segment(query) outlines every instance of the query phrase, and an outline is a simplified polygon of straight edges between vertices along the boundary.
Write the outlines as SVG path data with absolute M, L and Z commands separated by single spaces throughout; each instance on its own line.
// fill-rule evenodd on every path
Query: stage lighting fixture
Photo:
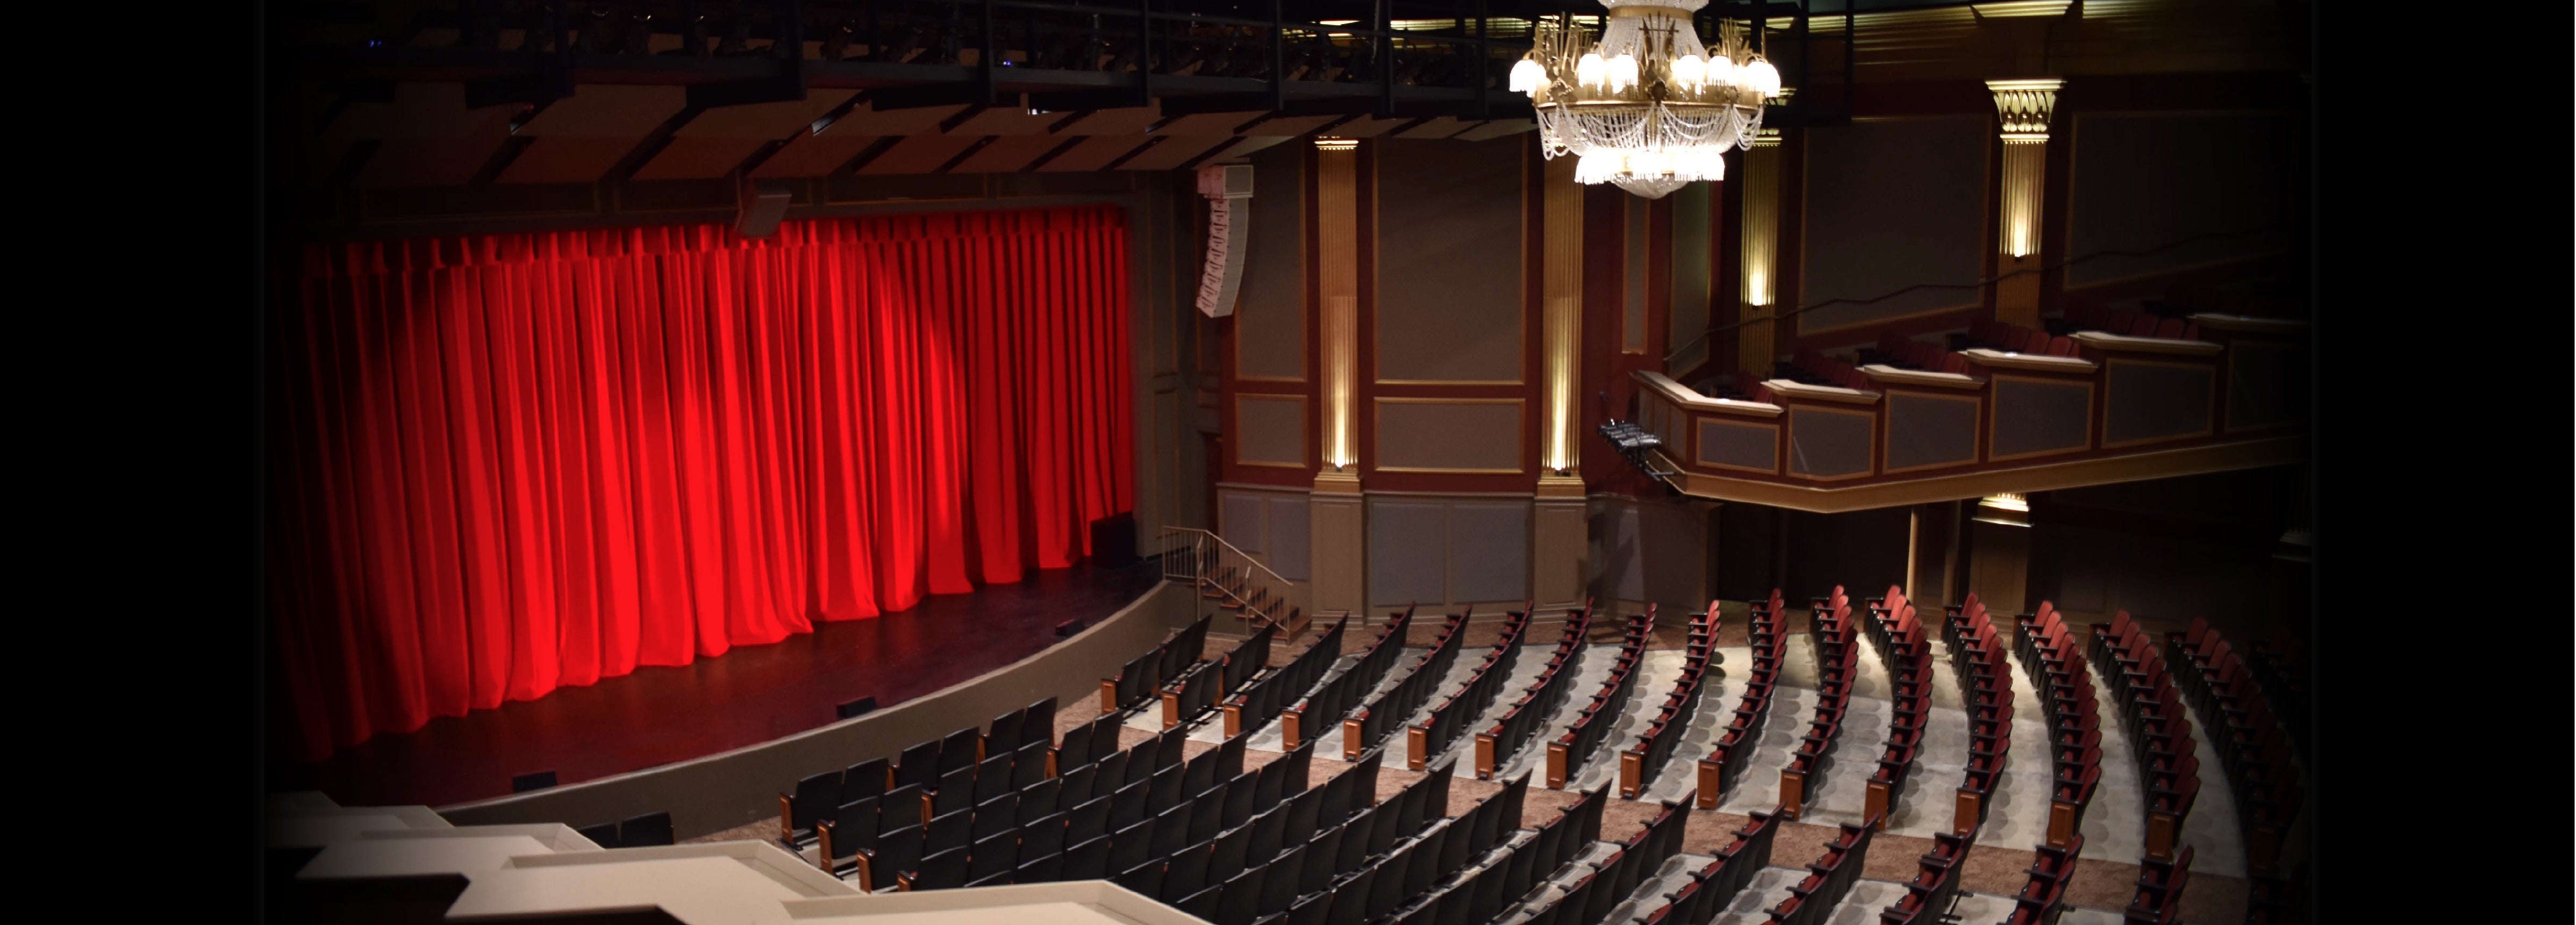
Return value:
M 820 60 L 829 61 L 841 61 L 853 37 L 853 31 L 847 23 L 840 23 L 831 27 L 828 35 L 821 44 L 819 52 Z
M 647 55 L 651 53 L 651 41 L 653 32 L 652 15 L 648 12 L 639 12 L 629 17 L 621 35 L 622 41 L 619 45 L 620 53 L 632 55 Z

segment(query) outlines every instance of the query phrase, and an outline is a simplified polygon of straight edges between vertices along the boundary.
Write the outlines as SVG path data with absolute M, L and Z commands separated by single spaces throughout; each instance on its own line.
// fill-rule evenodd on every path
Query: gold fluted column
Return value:
M 1999 111 L 2002 143 L 2001 198 L 1996 319 L 2030 328 L 2039 327 L 2042 205 L 2045 187 L 2048 127 L 2056 93 L 2064 83 L 2058 79 L 1987 80 Z
M 1365 612 L 1365 514 L 1357 468 L 1357 239 L 1358 233 L 1356 140 L 1317 139 L 1317 248 L 1320 311 L 1317 336 L 1322 368 L 1320 403 L 1321 464 L 1309 495 L 1310 598 L 1316 615 Z
M 1543 242 L 1541 272 L 1543 318 L 1541 452 L 1542 471 L 1534 500 L 1532 595 L 1542 607 L 1579 605 L 1584 595 L 1588 549 L 1585 484 L 1576 470 L 1583 426 L 1576 394 L 1580 380 L 1584 188 L 1574 180 L 1575 158 L 1570 155 L 1544 160 L 1542 215 Z
M 1768 378 L 1776 359 L 1774 322 L 1768 320 L 1776 311 L 1778 235 L 1779 228 L 1780 140 L 1777 129 L 1762 129 L 1743 157 L 1741 240 L 1741 296 L 1739 317 L 1747 322 L 1738 328 L 1738 368 Z

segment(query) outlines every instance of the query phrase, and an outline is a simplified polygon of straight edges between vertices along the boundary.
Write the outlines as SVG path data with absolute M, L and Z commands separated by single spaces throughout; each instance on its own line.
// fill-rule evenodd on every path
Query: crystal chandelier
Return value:
M 1759 130 L 1764 102 L 1780 94 L 1778 70 L 1739 38 L 1733 21 L 1724 22 L 1713 46 L 1704 46 L 1689 20 L 1708 0 L 1600 0 L 1610 13 L 1597 42 L 1567 16 L 1539 23 L 1534 48 L 1511 70 L 1509 88 L 1532 98 L 1543 153 L 1550 158 L 1570 153 L 1577 157 L 1576 180 L 1586 184 L 1609 182 L 1643 198 L 1659 198 L 1693 181 L 1723 179 L 1723 154 L 1728 148 L 1749 147 Z

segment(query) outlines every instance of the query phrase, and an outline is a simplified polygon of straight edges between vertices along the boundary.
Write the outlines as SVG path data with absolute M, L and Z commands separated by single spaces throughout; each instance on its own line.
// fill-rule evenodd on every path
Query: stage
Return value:
M 1089 624 L 1118 611 L 1161 580 L 1151 560 L 1123 570 L 1095 569 L 1086 563 L 1062 570 L 1032 571 L 1024 583 L 981 587 L 972 594 L 928 597 L 914 609 L 873 619 L 817 624 L 816 632 L 675 667 L 648 667 L 586 687 L 566 687 L 540 699 L 434 720 L 412 733 L 382 734 L 317 764 L 271 765 L 266 783 L 269 791 L 321 790 L 343 805 L 446 805 L 509 794 L 514 775 L 553 769 L 565 785 L 709 755 L 767 741 L 837 721 L 836 704 L 871 695 L 881 710 L 1013 663 L 1060 643 L 1053 627 L 1077 617 Z

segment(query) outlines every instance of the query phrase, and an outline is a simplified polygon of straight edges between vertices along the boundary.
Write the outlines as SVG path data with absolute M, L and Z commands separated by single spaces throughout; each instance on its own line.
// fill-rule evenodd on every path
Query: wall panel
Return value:
M 1248 244 L 1235 314 L 1236 373 L 1242 379 L 1303 381 L 1305 377 L 1304 192 L 1302 145 L 1278 145 L 1252 156 L 1255 175 Z
M 1482 142 L 1390 140 L 1377 147 L 1376 209 L 1375 379 L 1386 382 L 1515 383 L 1524 381 L 1522 221 L 1523 159 L 1509 153 L 1527 146 L 1508 141 Z
M 1920 283 L 1967 284 L 1968 288 L 1922 289 L 1867 304 L 1841 303 L 1817 307 L 1798 316 L 1798 330 L 1809 332 L 1979 304 L 1982 295 L 1977 287 L 1993 242 L 1987 232 L 1987 165 L 1991 117 L 1942 116 L 1854 120 L 1850 125 L 1806 131 L 1807 158 L 1801 303 L 1816 304 L 1840 298 L 1873 299 Z
M 1520 399 L 1480 400 L 1402 399 L 1381 398 L 1374 404 L 1376 471 L 1517 473 L 1523 471 L 1525 406 Z
M 1236 463 L 1246 465 L 1305 467 L 1308 457 L 1305 445 L 1306 429 L 1306 399 L 1302 396 L 1279 396 L 1237 393 L 1236 398 Z
M 2295 113 L 2079 113 L 2072 122 L 2070 159 L 2067 256 L 2078 257 L 2106 250 L 2149 250 L 2208 233 L 2271 230 L 2199 241 L 2144 256 L 2107 256 L 2074 263 L 2065 270 L 2066 287 L 2073 289 L 2283 250 L 2301 217 L 2297 212 L 2298 191 L 2306 181 Z

